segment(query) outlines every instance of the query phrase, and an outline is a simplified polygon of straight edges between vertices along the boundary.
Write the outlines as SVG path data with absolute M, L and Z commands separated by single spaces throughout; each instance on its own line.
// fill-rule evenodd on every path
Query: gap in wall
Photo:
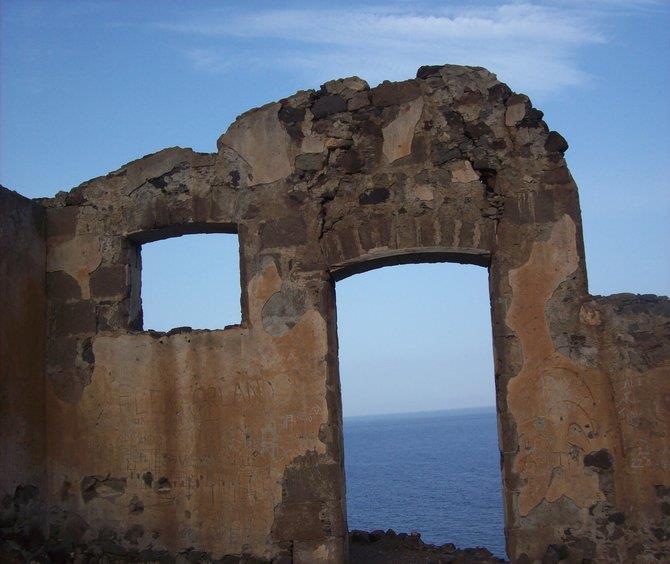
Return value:
M 208 234 L 186 235 L 143 244 L 141 248 L 142 271 L 141 276 L 141 292 L 143 315 L 143 326 L 145 330 L 168 331 L 173 328 L 188 326 L 194 329 L 219 329 L 241 322 L 239 238 L 236 234 Z
M 420 531 L 424 541 L 440 545 L 450 541 L 460 547 L 484 546 L 500 557 L 505 557 L 501 475 L 496 419 L 493 358 L 487 269 L 476 266 L 443 263 L 393 266 L 358 274 L 337 283 L 337 305 L 340 375 L 343 400 L 345 457 L 349 530 L 393 529 L 397 532 Z

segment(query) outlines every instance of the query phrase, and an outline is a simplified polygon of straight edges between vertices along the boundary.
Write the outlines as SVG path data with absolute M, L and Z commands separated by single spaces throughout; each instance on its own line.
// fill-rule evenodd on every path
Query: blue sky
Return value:
M 619 0 L 535 2 L 178 2 L 145 0 L 141 2 L 38 2 L 0 1 L 0 183 L 30 197 L 48 196 L 167 146 L 189 146 L 200 151 L 214 151 L 216 139 L 241 112 L 332 78 L 357 74 L 371 83 L 410 78 L 422 64 L 457 63 L 486 66 L 514 89 L 529 95 L 552 129 L 560 131 L 571 144 L 566 157 L 580 189 L 591 293 L 670 293 L 670 203 L 667 168 L 670 152 L 670 3 L 651 0 Z M 490 339 L 485 269 L 455 265 L 420 265 L 383 269 L 350 278 L 337 285 L 345 411 L 352 414 L 420 410 L 493 403 Z M 184 325 L 219 327 L 238 320 L 235 239 L 205 236 L 151 244 L 144 249 L 144 291 L 149 327 Z M 183 288 L 198 299 L 179 308 L 160 308 Z M 210 263 L 219 256 L 218 266 L 196 276 L 197 264 L 180 273 L 175 267 L 186 261 Z

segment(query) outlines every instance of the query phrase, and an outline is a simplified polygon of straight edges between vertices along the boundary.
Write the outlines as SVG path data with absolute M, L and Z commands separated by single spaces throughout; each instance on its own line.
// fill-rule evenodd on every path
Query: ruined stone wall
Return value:
M 44 365 L 45 351 L 45 304 L 46 300 L 45 267 L 44 213 L 41 206 L 0 186 L 0 523 L 3 529 L 3 538 L 18 540 L 36 547 L 42 543 L 45 523 L 44 505 L 45 487 Z
M 571 340 L 580 342 L 574 351 L 584 365 L 599 366 L 608 374 L 611 401 L 615 414 L 618 442 L 610 451 L 603 449 L 584 456 L 584 465 L 597 473 L 602 496 L 590 509 L 592 537 L 585 536 L 579 543 L 598 550 L 607 560 L 638 561 L 666 560 L 670 558 L 670 489 L 667 484 L 670 477 L 670 367 L 670 299 L 647 295 L 618 294 L 611 296 L 595 296 L 585 300 L 580 309 L 580 331 L 570 335 Z
M 78 551 L 141 558 L 250 555 L 267 561 L 292 558 L 297 562 L 340 562 L 346 559 L 346 521 L 334 281 L 372 268 L 405 262 L 456 261 L 489 268 L 497 400 L 509 556 L 520 563 L 545 559 L 642 561 L 670 555 L 668 546 L 670 329 L 667 298 L 623 296 L 600 298 L 588 294 L 577 189 L 564 161 L 565 139 L 545 126 L 541 113 L 482 68 L 446 66 L 421 68 L 415 80 L 370 87 L 357 77 L 335 81 L 243 114 L 220 139 L 215 155 L 174 148 L 148 156 L 42 203 L 46 211 L 48 321 L 45 375 L 46 506 L 48 510 L 47 550 L 63 555 Z M 194 232 L 236 232 L 240 240 L 242 324 L 213 331 L 146 332 L 141 329 L 141 243 Z

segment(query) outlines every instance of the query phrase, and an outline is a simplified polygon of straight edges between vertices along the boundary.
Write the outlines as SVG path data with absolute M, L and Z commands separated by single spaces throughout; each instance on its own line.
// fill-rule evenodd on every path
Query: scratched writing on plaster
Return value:
M 262 380 L 247 380 L 242 382 L 237 382 L 235 385 L 234 397 L 236 402 L 243 401 L 248 401 L 258 399 L 275 397 L 274 388 L 271 382 Z

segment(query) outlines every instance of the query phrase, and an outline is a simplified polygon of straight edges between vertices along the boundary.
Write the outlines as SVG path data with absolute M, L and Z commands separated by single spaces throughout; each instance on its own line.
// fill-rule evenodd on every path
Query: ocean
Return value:
M 505 558 L 500 464 L 495 407 L 404 414 L 344 417 L 345 460 L 349 529 L 373 530 L 390 528 L 398 532 L 420 531 L 423 541 L 439 545 L 450 542 L 461 548 L 483 546 L 497 556 Z

